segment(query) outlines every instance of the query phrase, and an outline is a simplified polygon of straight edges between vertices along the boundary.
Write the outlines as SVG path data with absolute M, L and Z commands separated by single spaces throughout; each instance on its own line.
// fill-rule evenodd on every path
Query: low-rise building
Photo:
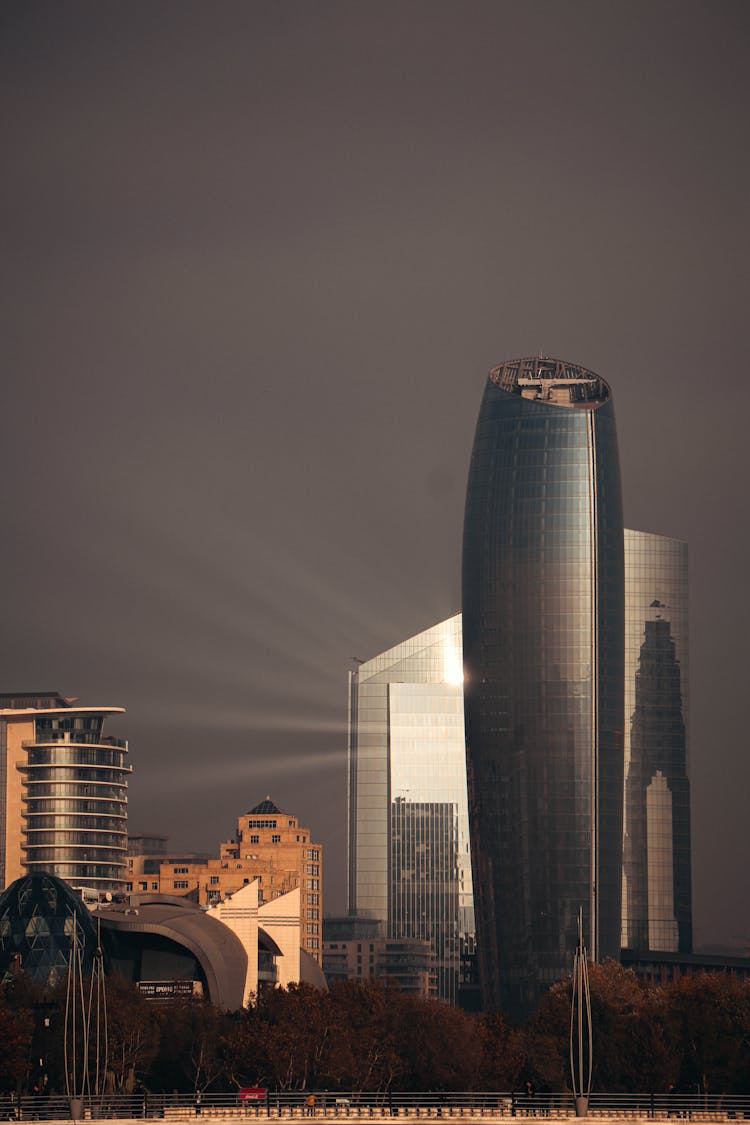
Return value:
M 323 970 L 328 981 L 355 980 L 359 981 L 374 980 L 395 986 L 406 992 L 424 997 L 438 998 L 438 982 L 434 955 L 430 941 L 425 940 L 384 937 L 382 922 L 366 918 L 346 916 L 342 918 L 325 918 L 324 923 L 323 948 Z
M 128 856 L 130 889 L 189 897 L 199 905 L 208 907 L 220 904 L 244 887 L 257 882 L 258 906 L 267 905 L 295 890 L 299 890 L 299 921 L 302 948 L 320 964 L 322 957 L 321 928 L 323 868 L 323 847 L 313 840 L 309 829 L 300 825 L 298 817 L 283 811 L 268 797 L 239 817 L 236 837 L 221 844 L 218 858 L 193 853 L 132 855 Z

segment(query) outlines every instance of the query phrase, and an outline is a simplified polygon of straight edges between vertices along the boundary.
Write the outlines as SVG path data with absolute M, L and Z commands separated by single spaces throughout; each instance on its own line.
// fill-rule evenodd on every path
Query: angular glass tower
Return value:
M 455 1004 L 473 968 L 474 922 L 468 824 L 462 678 L 461 619 L 457 614 L 364 663 L 350 677 L 349 742 L 349 914 L 384 921 L 388 938 L 428 940 L 433 950 L 438 995 Z
M 610 389 L 601 377 L 577 365 L 542 356 L 505 362 L 490 372 L 478 420 L 467 489 L 463 555 L 463 630 L 468 781 L 482 1003 L 522 1018 L 536 1003 L 545 989 L 569 970 L 576 943 L 578 909 L 583 907 L 585 940 L 594 958 L 619 957 L 621 920 L 623 765 L 623 695 L 624 601 L 622 504 L 614 412 Z
M 622 946 L 637 951 L 692 952 L 690 792 L 687 769 L 688 669 L 688 587 L 687 544 L 676 539 L 625 529 L 625 778 Z

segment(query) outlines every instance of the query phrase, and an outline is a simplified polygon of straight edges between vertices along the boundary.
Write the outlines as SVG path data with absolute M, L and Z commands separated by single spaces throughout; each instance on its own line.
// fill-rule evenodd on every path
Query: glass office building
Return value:
M 463 629 L 467 753 L 480 975 L 484 1005 L 524 1017 L 547 988 L 569 970 L 576 943 L 578 907 L 583 907 L 585 940 L 594 958 L 620 956 L 622 870 L 624 577 L 622 507 L 615 421 L 611 392 L 602 378 L 577 365 L 541 356 L 502 363 L 490 372 L 479 415 L 468 481 L 463 547 Z
M 349 911 L 352 916 L 384 921 L 389 939 L 429 940 L 433 952 L 438 996 L 457 1003 L 473 972 L 474 918 L 467 807 L 462 675 L 461 618 L 458 614 L 360 665 L 350 676 L 349 731 Z
M 690 953 L 692 949 L 690 794 L 687 766 L 688 734 L 688 590 L 687 543 L 659 535 L 625 530 L 625 770 L 622 946 L 630 950 Z

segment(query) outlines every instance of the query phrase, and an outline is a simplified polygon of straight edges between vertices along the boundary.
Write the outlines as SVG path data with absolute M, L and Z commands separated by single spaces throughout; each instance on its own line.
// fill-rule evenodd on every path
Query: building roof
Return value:
M 282 810 L 276 806 L 276 805 L 268 795 L 266 798 L 257 805 L 249 810 L 247 815 L 264 814 L 281 814 Z
M 530 399 L 550 405 L 593 409 L 605 402 L 610 396 L 609 388 L 605 381 L 595 373 L 579 365 L 546 356 L 541 355 L 505 361 L 493 368 L 489 374 L 489 379 L 503 390 Z
M 0 980 L 10 967 L 14 958 L 20 954 L 23 969 L 34 981 L 47 985 L 57 976 L 67 974 L 72 937 L 71 919 L 75 916 L 79 947 L 83 958 L 83 972 L 91 972 L 92 958 L 98 943 L 96 931 L 91 915 L 78 894 L 64 880 L 45 872 L 25 874 L 13 882 L 0 894 Z
M 128 908 L 103 908 L 96 911 L 104 929 L 157 934 L 167 938 L 188 949 L 201 965 L 207 981 L 210 1001 L 223 1010 L 238 1010 L 243 1006 L 247 957 L 241 942 L 230 929 L 182 897 L 163 895 L 131 895 Z

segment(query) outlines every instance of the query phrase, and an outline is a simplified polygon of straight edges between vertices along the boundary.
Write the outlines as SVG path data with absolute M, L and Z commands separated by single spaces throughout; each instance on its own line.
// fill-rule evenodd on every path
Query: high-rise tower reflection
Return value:
M 625 757 L 624 858 L 622 946 L 636 951 L 692 952 L 690 789 L 688 777 L 688 609 L 687 544 L 673 538 L 625 529 Z

